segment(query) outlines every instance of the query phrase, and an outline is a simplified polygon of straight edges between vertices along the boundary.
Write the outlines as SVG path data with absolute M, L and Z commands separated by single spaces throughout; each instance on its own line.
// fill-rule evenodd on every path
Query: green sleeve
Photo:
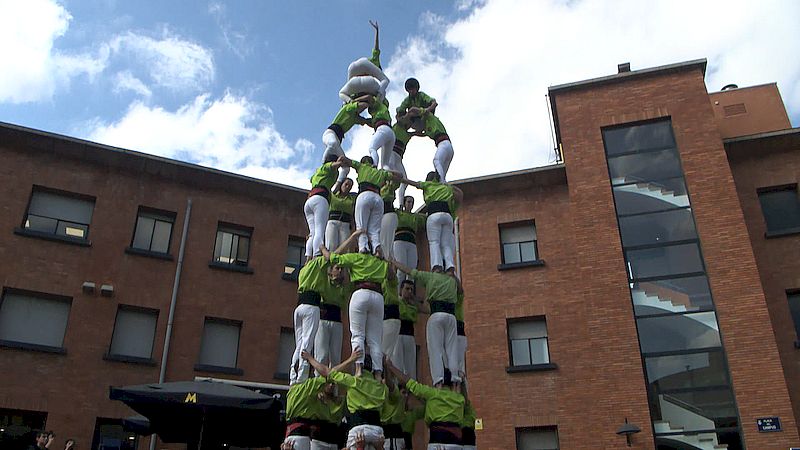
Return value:
M 413 421 L 421 420 L 424 418 L 425 408 L 424 406 L 420 406 L 415 408 L 411 411 L 409 413 Z
M 419 92 L 417 96 L 420 96 L 421 103 L 427 105 L 426 107 L 430 106 L 430 105 L 436 100 L 423 92 Z
M 409 106 L 410 102 L 410 97 L 407 96 L 401 103 L 399 107 L 396 108 L 396 112 L 399 114 L 404 113 L 406 112 Z
M 430 274 L 426 272 L 417 270 L 416 269 L 412 271 L 411 276 L 415 281 L 419 281 L 420 282 L 425 286 L 427 285 L 430 279 Z
M 418 230 L 424 229 L 426 225 L 426 223 L 427 217 L 421 214 L 415 214 L 416 225 Z
M 337 384 L 351 388 L 355 387 L 356 383 L 356 378 L 349 374 L 332 370 L 329 374 L 327 378 Z
M 376 48 L 373 48 L 371 58 L 370 56 L 369 61 L 379 68 L 381 68 L 380 59 L 380 49 Z
M 353 262 L 352 254 L 340 254 L 332 253 L 330 256 L 330 263 L 338 265 L 345 267 L 351 267 Z
M 353 160 L 351 162 L 351 167 L 355 169 L 358 173 L 359 168 L 363 165 L 359 161 Z
M 425 385 L 420 383 L 415 380 L 411 379 L 406 384 L 407 389 L 414 395 L 419 398 L 424 399 L 428 399 L 434 397 L 437 393 L 436 389 Z

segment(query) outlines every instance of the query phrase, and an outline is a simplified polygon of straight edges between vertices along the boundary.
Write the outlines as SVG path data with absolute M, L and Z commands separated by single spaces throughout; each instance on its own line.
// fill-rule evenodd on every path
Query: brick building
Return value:
M 800 207 L 796 196 L 800 165 L 800 130 L 792 129 L 775 84 L 708 93 L 704 82 L 705 60 L 635 71 L 623 65 L 616 75 L 549 88 L 562 164 L 458 181 L 466 196 L 458 220 L 460 268 L 467 297 L 468 368 L 471 396 L 481 420 L 477 443 L 484 449 L 626 448 L 626 438 L 616 433 L 626 421 L 642 430 L 631 436 L 632 449 L 783 449 L 800 445 L 796 418 L 800 412 L 800 360 L 796 353 L 800 315 Z M 256 382 L 265 390 L 284 390 L 296 286 L 291 276 L 298 266 L 306 227 L 300 212 L 306 191 L 187 164 L 10 125 L 0 125 L 0 199 L 0 248 L 3 297 L 0 306 L 0 447 L 14 449 L 24 431 L 43 427 L 61 432 L 55 445 L 75 436 L 85 449 L 103 442 L 129 449 L 148 446 L 122 431 L 118 421 L 131 413 L 124 405 L 108 400 L 108 386 L 158 381 L 173 291 L 177 293 L 164 375 L 167 381 L 207 377 Z M 759 433 L 757 418 L 779 417 L 781 432 Z M 417 329 L 418 342 L 424 343 L 423 323 Z M 423 352 L 418 373 L 427 374 Z M 424 449 L 421 431 L 414 446 Z

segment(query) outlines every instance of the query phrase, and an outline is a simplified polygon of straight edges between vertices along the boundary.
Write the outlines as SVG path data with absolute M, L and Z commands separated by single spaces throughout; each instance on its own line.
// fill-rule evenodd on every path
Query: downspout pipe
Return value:
M 461 272 L 460 249 L 460 238 L 459 234 L 460 222 L 459 218 L 457 217 L 454 222 L 455 247 L 455 256 L 456 274 L 460 281 L 461 278 Z

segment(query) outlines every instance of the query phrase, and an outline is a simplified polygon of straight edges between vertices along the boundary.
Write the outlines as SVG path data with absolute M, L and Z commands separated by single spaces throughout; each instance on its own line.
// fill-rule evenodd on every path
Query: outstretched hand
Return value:
M 379 26 L 377 21 L 369 20 L 370 25 L 377 31 L 379 30 Z

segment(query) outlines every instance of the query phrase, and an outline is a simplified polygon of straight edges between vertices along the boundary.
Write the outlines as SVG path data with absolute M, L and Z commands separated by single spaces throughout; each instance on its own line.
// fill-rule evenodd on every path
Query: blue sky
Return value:
M 629 61 L 635 69 L 706 57 L 709 61 L 707 86 L 711 92 L 732 81 L 742 86 L 777 81 L 793 123 L 800 124 L 800 59 L 786 56 L 800 54 L 800 2 L 789 0 L 688 2 L 684 1 L 593 0 L 387 1 L 235 1 L 0 0 L 0 57 L 5 62 L 0 74 L 0 121 L 61 133 L 303 187 L 323 152 L 320 137 L 340 106 L 337 95 L 350 61 L 369 54 L 373 37 L 369 18 L 381 23 L 382 62 L 391 82 L 388 98 L 394 106 L 403 98 L 402 81 L 412 74 L 421 80 L 423 90 L 440 100 L 437 113 L 448 128 L 456 152 L 449 179 L 549 164 L 552 155 L 545 97 L 547 86 L 615 73 L 617 63 Z M 411 176 L 420 179 L 431 167 L 433 142 L 417 138 L 409 147 L 405 164 Z M 364 155 L 371 131 L 363 127 L 349 134 L 344 146 L 352 157 Z

